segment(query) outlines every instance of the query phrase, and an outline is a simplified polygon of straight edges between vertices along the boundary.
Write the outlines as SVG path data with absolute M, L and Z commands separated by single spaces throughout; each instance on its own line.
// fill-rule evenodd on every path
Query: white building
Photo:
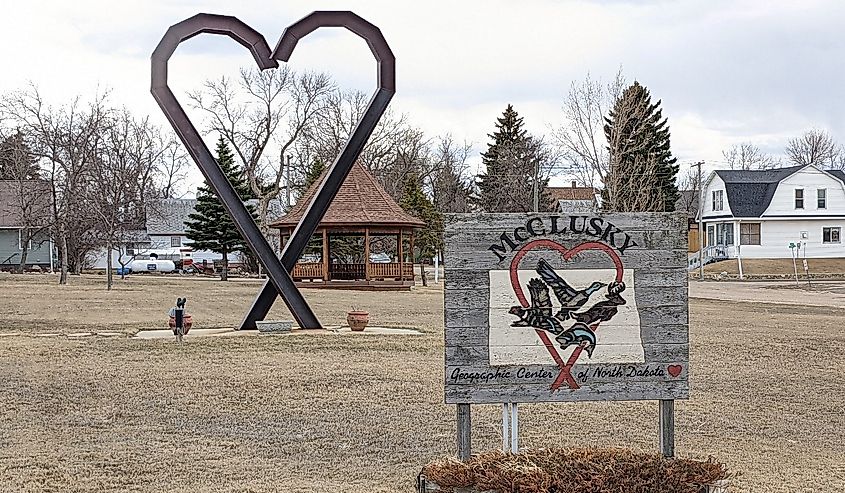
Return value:
M 710 175 L 704 186 L 702 217 L 705 229 L 705 257 L 728 258 L 791 258 L 794 253 L 789 244 L 800 245 L 800 256 L 810 258 L 829 257 L 845 257 L 845 247 L 842 241 L 842 231 L 845 226 L 845 173 L 840 170 L 825 170 L 813 165 L 768 170 L 751 171 L 739 170 L 718 170 Z

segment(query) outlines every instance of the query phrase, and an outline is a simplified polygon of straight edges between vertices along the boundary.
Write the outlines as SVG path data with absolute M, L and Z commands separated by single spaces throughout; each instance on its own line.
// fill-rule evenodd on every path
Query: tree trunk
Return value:
M 223 254 L 222 262 L 221 277 L 221 281 L 228 281 L 228 252 L 225 246 L 222 250 L 222 256 Z
M 422 284 L 423 286 L 427 286 L 427 279 L 423 260 L 421 257 L 420 262 L 420 273 Z
M 18 268 L 18 273 L 23 273 L 25 269 L 25 266 L 28 254 L 28 249 L 29 243 L 28 238 L 23 236 L 23 229 L 21 233 L 22 247 L 21 256 Z
M 109 239 L 106 246 L 107 260 L 107 290 L 111 290 L 113 285 L 113 271 L 112 248 L 112 244 Z
M 60 263 L 61 261 L 59 284 L 62 285 L 66 285 L 68 281 L 68 248 L 67 237 L 66 233 L 62 227 L 59 232 L 60 236 Z

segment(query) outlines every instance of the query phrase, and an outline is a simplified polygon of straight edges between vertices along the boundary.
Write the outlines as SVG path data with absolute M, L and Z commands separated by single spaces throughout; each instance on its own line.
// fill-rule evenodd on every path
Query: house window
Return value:
M 841 227 L 824 227 L 823 230 L 823 243 L 841 243 Z
M 171 247 L 182 247 L 181 236 L 171 236 Z
M 722 190 L 712 191 L 712 211 L 722 211 L 724 206 L 723 199 L 724 198 Z
M 817 192 L 817 208 L 820 209 L 826 209 L 826 189 L 818 189 Z
M 707 246 L 710 246 L 715 245 L 715 229 L 713 225 L 708 225 L 707 230 Z
M 733 223 L 718 223 L 716 227 L 717 245 L 734 245 L 734 232 Z
M 135 245 L 131 243 L 130 243 L 126 245 L 126 247 L 125 252 L 127 256 L 135 256 Z
M 795 189 L 795 209 L 804 209 L 804 190 L 802 189 Z
M 18 247 L 19 251 L 24 249 L 23 245 L 24 241 L 23 240 L 24 236 L 23 229 L 18 229 Z M 30 238 L 28 242 L 27 250 L 32 250 L 32 239 Z
M 761 223 L 740 223 L 740 245 L 761 245 L 760 231 Z

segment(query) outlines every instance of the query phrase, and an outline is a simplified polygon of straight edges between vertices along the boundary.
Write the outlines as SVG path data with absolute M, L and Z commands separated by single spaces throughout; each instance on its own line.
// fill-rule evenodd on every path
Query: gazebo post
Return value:
M 327 228 L 323 228 L 322 235 L 322 245 L 323 249 L 322 254 L 323 278 L 324 282 L 329 282 L 329 249 L 328 232 Z
M 414 251 L 414 231 L 415 230 L 411 229 L 410 238 L 410 243 L 409 248 L 410 246 L 411 268 L 412 275 L 411 277 L 412 285 L 414 282 L 414 276 L 413 272 L 414 268 L 414 257 L 413 259 Z M 422 258 L 421 260 L 421 269 L 422 267 Z
M 365 280 L 370 282 L 370 249 L 369 228 L 365 226 L 364 245 L 364 252 L 365 274 Z
M 403 249 L 402 228 L 400 227 L 399 229 L 397 246 L 398 244 L 398 248 L 399 266 L 400 264 L 399 273 L 399 277 L 400 281 L 404 281 L 404 275 L 403 262 L 404 260 Z

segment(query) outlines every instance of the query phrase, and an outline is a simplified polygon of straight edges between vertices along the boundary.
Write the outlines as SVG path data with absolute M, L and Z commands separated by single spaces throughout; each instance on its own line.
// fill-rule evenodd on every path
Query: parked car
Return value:
M 392 258 L 386 253 L 370 253 L 370 263 L 388 263 L 392 262 Z

